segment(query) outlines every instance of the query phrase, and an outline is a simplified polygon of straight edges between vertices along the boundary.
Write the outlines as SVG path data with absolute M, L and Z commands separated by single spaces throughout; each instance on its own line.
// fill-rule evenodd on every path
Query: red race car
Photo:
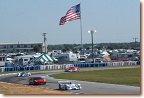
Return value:
M 29 85 L 34 84 L 32 85 L 39 84 L 46 84 L 46 80 L 44 78 L 38 77 L 32 77 L 29 81 Z
M 76 67 L 68 67 L 70 68 L 66 68 L 65 71 L 66 72 L 73 72 L 80 71 L 80 68 Z

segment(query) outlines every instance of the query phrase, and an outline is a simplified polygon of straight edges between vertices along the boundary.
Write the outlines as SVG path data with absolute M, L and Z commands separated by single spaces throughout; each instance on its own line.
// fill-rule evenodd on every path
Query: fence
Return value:
M 138 61 L 127 61 L 123 62 L 108 62 L 108 66 L 119 66 L 132 65 L 140 65 L 136 62 Z
M 78 64 L 74 64 L 74 66 L 82 68 L 83 67 L 99 67 L 112 66 L 118 66 L 131 65 L 137 65 L 141 64 L 137 61 L 126 61 L 122 62 L 112 62 L 98 63 L 86 63 Z
M 74 66 L 75 65 L 70 64 L 68 65 L 44 65 L 36 66 L 32 66 L 18 67 L 20 66 L 14 67 L 0 67 L 0 72 L 4 72 L 13 71 L 19 71 L 32 70 L 41 70 L 54 69 L 63 69 Z
M 69 67 L 73 67 L 75 65 L 69 64 L 65 65 L 40 65 L 40 70 L 55 69 L 64 69 Z
M 18 67 L 20 66 L 14 67 L 0 67 L 0 72 L 17 71 L 21 71 L 30 70 L 40 70 L 55 69 L 64 69 L 69 67 L 73 67 L 74 66 L 82 68 L 83 67 L 98 67 L 113 66 L 118 66 L 133 65 L 140 65 L 140 61 L 126 61 L 124 62 L 112 62 L 98 63 L 86 63 L 76 64 L 72 64 L 58 65 L 44 65 L 36 66 L 32 66 Z
M 8 71 L 19 71 L 32 70 L 40 70 L 40 66 L 28 66 L 22 67 L 16 66 L 18 67 L 4 67 L 3 71 L 7 72 Z
M 104 67 L 109 65 L 106 63 L 83 63 L 81 64 L 74 64 L 74 66 L 82 68 L 83 67 Z

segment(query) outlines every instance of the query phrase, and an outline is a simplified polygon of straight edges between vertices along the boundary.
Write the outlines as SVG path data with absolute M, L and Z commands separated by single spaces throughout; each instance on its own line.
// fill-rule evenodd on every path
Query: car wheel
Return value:
M 67 87 L 65 85 L 65 90 L 67 90 Z
M 29 81 L 29 85 L 32 85 L 31 81 L 30 83 Z
M 73 70 L 73 72 L 76 72 L 76 70 Z
M 59 88 L 61 91 L 61 87 L 59 83 Z

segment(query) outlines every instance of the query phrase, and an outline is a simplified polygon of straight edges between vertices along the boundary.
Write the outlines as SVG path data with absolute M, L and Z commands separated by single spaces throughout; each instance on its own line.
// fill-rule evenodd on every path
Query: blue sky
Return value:
M 65 15 L 68 10 L 73 6 L 81 2 L 81 7 L 83 34 L 83 43 L 91 43 L 91 37 L 89 33 L 88 35 L 88 30 L 95 30 L 96 28 L 97 32 L 94 35 L 94 43 L 107 43 L 112 42 L 110 43 L 121 42 L 132 42 L 134 37 L 137 37 L 139 42 L 140 38 L 140 1 L 138 0 L 0 0 L 0 43 L 24 42 L 38 42 L 43 41 L 42 33 L 45 32 L 47 33 L 47 44 L 72 44 L 74 43 L 79 44 L 80 42 L 80 20 L 76 20 L 68 22 L 64 25 L 60 26 L 59 23 L 60 18 Z

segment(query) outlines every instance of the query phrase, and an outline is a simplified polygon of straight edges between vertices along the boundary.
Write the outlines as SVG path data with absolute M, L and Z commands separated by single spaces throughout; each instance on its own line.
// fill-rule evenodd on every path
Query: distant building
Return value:
M 14 53 L 23 52 L 28 52 L 29 53 L 34 52 L 34 47 L 37 46 L 40 48 L 40 52 L 42 53 L 45 52 L 44 43 L 42 42 L 20 42 L 16 43 L 0 43 L 0 52 L 7 53 L 16 52 Z
M 70 52 L 68 53 L 62 53 L 58 54 L 55 56 L 54 56 L 57 60 L 58 58 L 58 63 L 62 64 L 67 63 L 72 63 L 76 62 L 78 57 L 77 56 L 75 53 Z
M 17 57 L 18 63 L 18 65 L 28 65 L 28 62 L 34 58 L 34 56 L 32 55 L 27 55 L 23 56 L 19 56 Z
M 62 53 L 62 51 L 60 50 L 52 50 L 52 53 L 49 55 L 54 56 L 55 56 Z
M 0 55 L 0 67 L 4 67 L 5 66 L 6 56 L 2 55 Z
M 30 62 L 31 60 L 36 58 L 42 55 L 40 54 L 42 53 L 35 53 L 37 54 L 30 55 L 26 55 L 16 56 L 15 58 L 16 60 L 15 65 L 21 65 L 19 66 L 26 65 L 30 64 Z
M 113 51 L 112 52 L 110 55 L 111 59 L 113 60 L 117 59 L 118 60 L 136 60 L 140 59 L 140 51 L 134 50 L 126 50 L 122 51 L 117 50 Z

